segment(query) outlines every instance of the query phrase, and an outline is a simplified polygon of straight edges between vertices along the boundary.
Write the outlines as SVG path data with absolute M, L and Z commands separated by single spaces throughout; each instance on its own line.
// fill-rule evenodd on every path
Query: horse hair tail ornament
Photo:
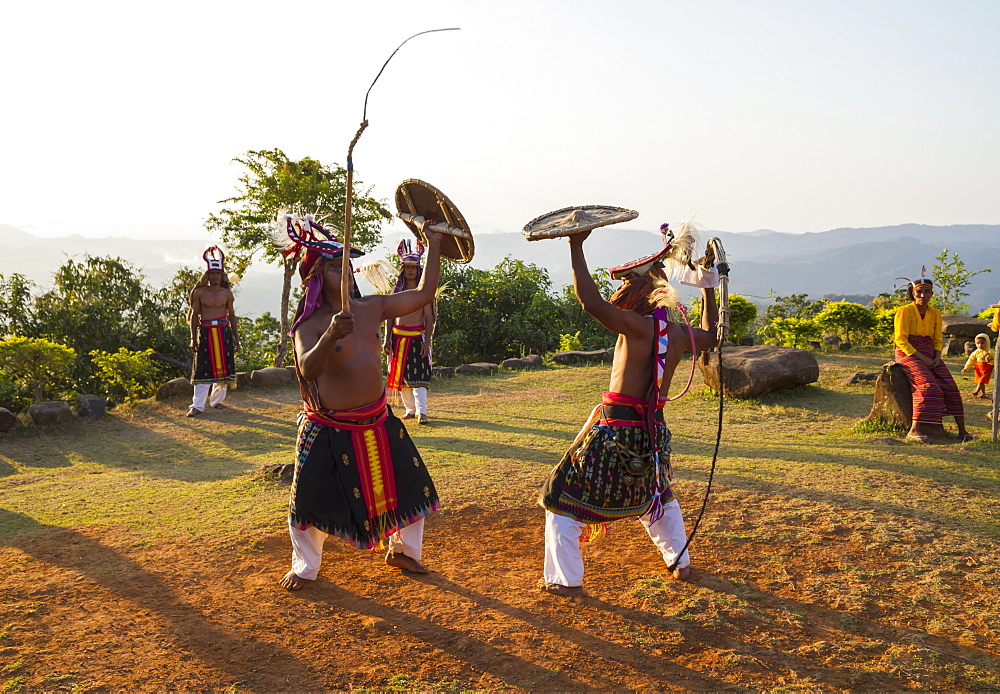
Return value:
M 718 330 L 719 342 L 718 347 L 719 365 L 719 402 L 716 439 L 707 483 L 700 510 L 683 547 L 677 554 L 673 563 L 668 566 L 668 572 L 674 572 L 692 541 L 704 515 L 711 492 L 714 476 L 716 469 L 723 428 L 724 402 L 723 373 L 723 346 L 728 333 L 730 308 L 728 291 L 729 267 L 721 242 L 717 237 L 708 241 L 715 254 L 715 262 L 720 278 L 720 301 Z

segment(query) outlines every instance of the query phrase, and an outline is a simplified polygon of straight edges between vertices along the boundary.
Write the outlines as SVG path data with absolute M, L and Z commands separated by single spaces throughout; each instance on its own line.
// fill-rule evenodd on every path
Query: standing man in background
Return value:
M 388 388 L 400 392 L 405 409 L 402 419 L 417 418 L 418 424 L 428 424 L 427 390 L 431 376 L 431 347 L 436 318 L 435 302 L 433 300 L 420 308 L 385 324 L 385 335 L 383 348 L 389 360 Z M 417 288 L 422 278 L 421 258 L 424 252 L 424 246 L 418 241 L 412 247 L 409 240 L 403 240 L 397 248 L 401 268 L 393 293 Z
M 193 359 L 191 382 L 194 387 L 193 401 L 187 413 L 189 418 L 203 413 L 207 404 L 217 409 L 223 409 L 229 383 L 235 380 L 234 354 L 240 349 L 233 294 L 224 265 L 224 254 L 216 245 L 204 251 L 203 257 L 207 264 L 207 269 L 191 291 L 188 321 L 190 328 Z

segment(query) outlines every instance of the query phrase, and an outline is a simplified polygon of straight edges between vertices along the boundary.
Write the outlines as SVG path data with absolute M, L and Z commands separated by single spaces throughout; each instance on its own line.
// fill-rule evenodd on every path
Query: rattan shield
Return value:
M 629 221 L 638 217 L 638 212 L 624 208 L 600 205 L 586 205 L 560 209 L 535 218 L 524 227 L 522 232 L 529 241 L 569 236 L 604 226 Z
M 400 183 L 395 194 L 397 215 L 423 244 L 427 245 L 427 238 L 422 228 L 424 220 L 433 220 L 437 222 L 430 226 L 431 230 L 442 232 L 444 236 L 441 242 L 441 255 L 458 264 L 465 264 L 473 259 L 475 248 L 472 233 L 463 215 L 444 193 L 432 185 L 417 179 L 408 179 Z

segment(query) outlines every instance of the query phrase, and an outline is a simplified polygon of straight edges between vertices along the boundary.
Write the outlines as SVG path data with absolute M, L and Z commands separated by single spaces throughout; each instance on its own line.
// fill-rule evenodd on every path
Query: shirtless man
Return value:
M 428 573 L 421 561 L 424 518 L 440 506 L 429 472 L 402 424 L 388 406 L 381 367 L 380 328 L 383 321 L 419 313 L 434 298 L 440 270 L 440 234 L 430 232 L 427 269 L 418 287 L 387 295 L 372 295 L 351 300 L 350 311 L 343 311 L 340 292 L 342 248 L 325 241 L 310 247 L 300 269 L 305 289 L 292 329 L 296 368 L 305 405 L 299 429 L 295 475 L 291 491 L 289 524 L 292 546 L 292 568 L 279 582 L 285 589 L 297 590 L 316 577 L 320 566 L 323 542 L 330 533 L 342 537 L 358 548 L 370 549 L 388 541 L 387 565 L 415 573 Z
M 399 391 L 405 408 L 403 419 L 417 418 L 417 422 L 422 425 L 428 423 L 427 390 L 432 373 L 430 354 L 436 314 L 433 300 L 417 310 L 386 323 L 383 350 L 389 358 L 389 372 L 387 384 L 389 389 Z M 398 252 L 401 268 L 394 292 L 415 289 L 421 278 L 420 260 L 424 250 L 418 242 L 415 252 L 407 240 L 399 245 Z
M 222 252 L 215 246 L 204 252 L 208 269 L 192 289 L 188 317 L 193 358 L 191 382 L 194 386 L 193 401 L 186 415 L 191 417 L 203 414 L 207 403 L 217 409 L 223 409 L 229 383 L 235 380 L 234 354 L 240 349 L 236 316 L 234 310 L 234 299 L 224 267 Z
M 662 270 L 665 251 L 611 270 L 625 281 L 608 302 L 604 300 L 587 267 L 582 245 L 590 231 L 569 236 L 575 293 L 583 308 L 606 328 L 618 334 L 608 391 L 585 427 L 546 481 L 539 502 L 546 510 L 544 574 L 544 591 L 566 597 L 582 595 L 584 567 L 580 546 L 581 538 L 601 523 L 628 517 L 638 517 L 669 567 L 674 565 L 673 578 L 688 579 L 690 562 L 687 551 L 677 557 L 687 540 L 680 508 L 669 487 L 670 472 L 669 457 L 671 435 L 663 420 L 663 404 L 673 373 L 691 341 L 686 325 L 665 320 L 665 310 L 657 307 L 677 302 Z M 718 276 L 703 281 L 701 329 L 693 329 L 695 349 L 702 352 L 716 345 L 717 308 L 714 291 Z M 661 334 L 657 349 L 664 361 L 661 384 L 655 384 L 654 336 Z M 657 405 L 649 409 L 655 393 Z M 651 433 L 657 445 L 650 446 Z

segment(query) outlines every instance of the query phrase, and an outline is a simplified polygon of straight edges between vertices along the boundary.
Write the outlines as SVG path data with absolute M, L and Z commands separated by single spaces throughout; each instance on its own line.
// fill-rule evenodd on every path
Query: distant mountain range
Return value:
M 794 234 L 763 230 L 745 233 L 705 231 L 701 237 L 719 236 L 732 263 L 731 290 L 758 303 L 768 303 L 769 292 L 782 296 L 804 293 L 815 299 L 828 295 L 875 295 L 893 290 L 895 277 L 916 277 L 924 264 L 930 273 L 934 258 L 944 247 L 959 254 L 969 270 L 994 269 L 971 280 L 968 301 L 976 312 L 1000 300 L 1000 225 L 966 225 L 934 226 L 906 224 L 880 228 L 845 228 L 813 233 Z M 196 240 L 140 240 L 125 238 L 38 238 L 16 227 L 0 225 L 0 275 L 19 271 L 43 287 L 50 286 L 52 273 L 70 257 L 114 255 L 127 259 L 142 270 L 153 284 L 159 284 L 183 266 L 200 267 L 204 242 Z M 491 269 L 507 255 L 546 268 L 556 289 L 571 282 L 568 246 L 564 239 L 527 243 L 520 233 L 477 234 L 474 267 Z M 585 246 L 591 269 L 612 266 L 652 252 L 660 245 L 658 233 L 637 229 L 610 227 L 594 231 Z M 238 312 L 250 315 L 277 311 L 281 276 L 275 266 L 252 266 L 240 283 L 237 293 Z M 388 256 L 388 244 L 375 255 Z

